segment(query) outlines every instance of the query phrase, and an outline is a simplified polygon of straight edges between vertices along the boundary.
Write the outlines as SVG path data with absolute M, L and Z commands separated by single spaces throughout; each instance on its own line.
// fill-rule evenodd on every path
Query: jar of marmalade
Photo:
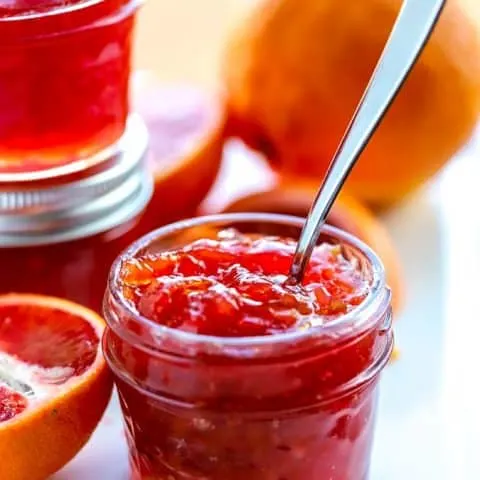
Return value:
M 132 116 L 124 134 L 109 158 L 83 169 L 66 166 L 39 172 L 0 174 L 0 262 L 2 273 L 0 277 L 0 292 L 29 292 L 63 297 L 100 311 L 105 284 L 111 263 L 120 252 L 139 235 L 147 233 L 141 229 L 139 220 L 152 195 L 153 183 L 151 176 L 144 164 L 148 143 L 148 133 L 140 117 Z
M 124 132 L 128 111 L 128 89 L 131 66 L 132 35 L 136 10 L 142 2 L 138 0 L 10 0 L 0 4 L 0 171 L 45 169 L 54 164 L 79 161 L 114 144 Z
M 117 259 L 111 271 L 104 307 L 108 327 L 104 339 L 104 353 L 114 373 L 125 418 L 133 480 L 199 479 L 222 480 L 367 480 L 374 427 L 379 376 L 391 353 L 393 344 L 390 297 L 380 259 L 369 248 L 351 235 L 327 226 L 313 254 L 301 286 L 288 283 L 288 270 L 303 221 L 299 218 L 264 214 L 231 214 L 184 221 L 159 229 L 136 242 Z

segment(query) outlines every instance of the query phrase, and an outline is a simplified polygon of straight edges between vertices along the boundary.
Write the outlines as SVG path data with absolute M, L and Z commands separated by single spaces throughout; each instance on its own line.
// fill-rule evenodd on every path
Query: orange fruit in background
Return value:
M 60 469 L 77 454 L 90 437 L 102 416 L 111 396 L 112 381 L 101 352 L 101 339 L 105 324 L 97 314 L 81 306 L 56 298 L 24 294 L 0 295 L 0 450 L 3 458 L 0 462 L 0 479 L 5 480 L 43 480 Z
M 256 8 L 234 36 L 227 52 L 225 69 L 229 114 L 229 133 L 240 137 L 267 156 L 272 165 L 283 175 L 322 178 L 360 98 L 388 37 L 401 5 L 402 0 L 364 0 L 346 3 L 336 0 L 265 0 Z M 391 109 L 354 170 L 346 188 L 357 197 L 374 205 L 387 205 L 403 197 L 438 171 L 469 138 L 477 121 L 480 110 L 480 48 L 479 31 L 456 0 L 449 0 L 433 36 Z
M 389 234 L 379 219 L 360 202 L 346 194 L 341 194 L 336 201 L 328 217 L 328 223 L 344 230 L 354 235 L 363 241 L 375 251 L 384 263 L 388 284 L 392 290 L 393 297 L 392 304 L 394 311 L 398 312 L 403 302 L 403 278 L 398 255 Z M 318 190 L 318 185 L 314 182 L 293 183 L 285 182 L 280 182 L 277 186 L 265 191 L 248 195 L 236 200 L 226 207 L 225 212 L 257 212 L 278 213 L 306 217 Z
M 173 221 L 193 215 L 196 209 L 213 185 L 219 170 L 222 159 L 225 121 L 223 106 L 218 98 L 192 86 L 171 86 L 160 83 L 153 74 L 146 72 L 137 72 L 133 79 L 133 109 L 142 115 L 150 134 L 150 141 L 148 161 L 154 175 L 155 185 L 154 195 L 144 215 L 145 228 L 152 229 Z

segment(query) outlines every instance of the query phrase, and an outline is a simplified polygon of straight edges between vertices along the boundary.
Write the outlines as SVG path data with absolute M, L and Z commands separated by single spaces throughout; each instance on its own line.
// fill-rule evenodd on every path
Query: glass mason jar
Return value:
M 135 14 L 142 0 L 42 0 L 33 0 L 9 2 L 0 8 L 0 172 L 29 171 L 47 168 L 55 164 L 75 162 L 88 157 L 115 143 L 123 134 L 128 113 L 128 91 L 131 63 L 132 36 Z
M 229 214 L 184 221 L 159 229 L 136 242 L 117 259 L 112 268 L 104 304 L 104 312 L 108 325 L 104 340 L 105 356 L 115 375 L 125 419 L 133 479 L 165 480 L 196 479 L 221 480 L 363 480 L 367 479 L 373 434 L 379 374 L 389 359 L 393 344 L 391 323 L 390 290 L 386 287 L 383 267 L 375 253 L 353 236 L 332 227 L 325 227 L 320 240 L 342 245 L 344 256 L 355 260 L 372 287 L 365 301 L 353 311 L 319 328 L 261 337 L 224 338 L 199 335 L 158 325 L 139 315 L 121 293 L 120 267 L 124 260 L 178 246 L 203 237 L 212 229 L 235 228 L 241 232 L 298 237 L 302 223 L 300 218 L 267 214 Z
M 109 269 L 115 257 L 135 239 L 147 232 L 141 228 L 141 216 L 152 195 L 153 182 L 144 162 L 147 151 L 148 139 L 146 128 L 140 118 L 132 116 L 125 133 L 118 143 L 117 153 L 92 167 L 80 170 L 62 168 L 49 170 L 36 177 L 33 173 L 0 175 L 0 262 L 2 270 L 0 277 L 0 293 L 21 292 L 51 295 L 66 298 L 100 311 Z

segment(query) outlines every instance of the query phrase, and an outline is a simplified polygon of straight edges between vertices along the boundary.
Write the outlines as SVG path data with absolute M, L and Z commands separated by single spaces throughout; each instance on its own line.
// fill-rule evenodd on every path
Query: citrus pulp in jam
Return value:
M 106 357 L 115 372 L 126 423 L 134 479 L 177 480 L 186 478 L 218 480 L 366 480 L 368 472 L 374 420 L 377 376 L 391 350 L 392 337 L 383 320 L 389 316 L 387 290 L 380 312 L 374 312 L 364 328 L 356 326 L 356 312 L 372 296 L 372 278 L 342 244 L 325 243 L 316 247 L 301 285 L 291 285 L 287 276 L 295 249 L 295 241 L 282 237 L 240 233 L 234 230 L 224 230 L 203 239 L 181 242 L 177 248 L 160 251 L 153 249 L 122 259 L 118 268 L 117 294 L 107 296 L 105 311 L 110 327 L 104 339 Z M 118 309 L 118 294 L 123 297 L 127 310 Z

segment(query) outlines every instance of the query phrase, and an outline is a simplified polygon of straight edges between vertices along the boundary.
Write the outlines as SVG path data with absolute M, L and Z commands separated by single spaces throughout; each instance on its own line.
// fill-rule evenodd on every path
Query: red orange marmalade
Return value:
M 302 285 L 291 285 L 286 278 L 295 248 L 294 240 L 283 236 L 220 229 L 210 231 L 208 238 L 179 237 L 177 246 L 151 248 L 145 244 L 120 259 L 112 273 L 110 291 L 105 304 L 105 312 L 110 327 L 104 340 L 106 355 L 116 375 L 126 423 L 134 479 L 285 480 L 363 480 L 367 478 L 374 420 L 377 377 L 390 353 L 392 345 L 388 291 L 374 279 L 374 269 L 353 247 L 337 242 L 325 242 L 315 248 Z
M 128 91 L 133 23 L 138 0 L 0 0 L 0 137 L 0 171 L 31 171 L 84 158 L 115 143 L 124 131 L 128 110 Z
M 124 295 L 131 300 L 140 314 L 159 324 L 197 334 L 225 337 L 268 335 L 314 327 L 348 312 L 365 298 L 368 291 L 368 283 L 351 263 L 342 256 L 340 247 L 325 244 L 315 249 L 302 285 L 289 285 L 287 274 L 295 247 L 293 240 L 276 237 L 253 236 L 241 235 L 233 231 L 222 231 L 217 239 L 202 239 L 179 249 L 129 260 L 123 264 L 122 279 L 124 283 Z

